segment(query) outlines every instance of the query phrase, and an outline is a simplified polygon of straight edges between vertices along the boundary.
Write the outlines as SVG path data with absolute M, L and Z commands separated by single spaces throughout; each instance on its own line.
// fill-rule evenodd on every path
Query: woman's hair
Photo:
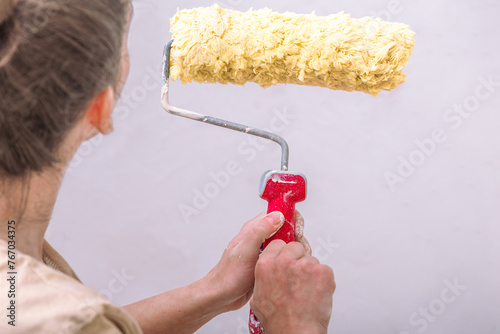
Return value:
M 55 154 L 65 137 L 83 115 L 90 102 L 102 91 L 110 86 L 116 87 L 119 74 L 123 37 L 126 29 L 130 7 L 130 0 L 0 0 L 0 177 L 22 177 L 52 165 L 57 161 Z

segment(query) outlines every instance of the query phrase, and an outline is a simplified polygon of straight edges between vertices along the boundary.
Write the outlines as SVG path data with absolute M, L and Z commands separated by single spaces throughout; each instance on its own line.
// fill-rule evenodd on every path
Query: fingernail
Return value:
M 267 219 L 274 225 L 281 225 L 284 223 L 285 219 L 284 215 L 280 212 L 279 211 L 275 211 L 266 215 L 265 218 L 269 218 Z
M 275 231 L 268 237 L 272 237 L 281 227 L 284 223 L 285 222 L 285 218 L 283 214 L 281 212 L 277 211 L 270 213 L 264 217 L 267 218 L 275 227 Z

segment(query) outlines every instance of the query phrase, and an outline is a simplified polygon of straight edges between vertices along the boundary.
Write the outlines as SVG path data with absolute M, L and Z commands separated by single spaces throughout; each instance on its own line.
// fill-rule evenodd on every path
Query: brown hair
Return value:
M 84 111 L 93 98 L 110 85 L 116 87 L 119 73 L 122 45 L 130 7 L 130 0 L 0 0 L 0 176 L 24 176 L 52 165 L 57 161 L 54 155 L 65 137 L 83 115 Z

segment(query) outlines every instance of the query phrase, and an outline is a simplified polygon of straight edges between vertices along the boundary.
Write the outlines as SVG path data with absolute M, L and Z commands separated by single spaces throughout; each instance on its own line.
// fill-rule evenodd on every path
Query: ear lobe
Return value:
M 112 118 L 112 113 L 114 106 L 115 99 L 114 98 L 114 91 L 112 87 L 109 87 L 97 95 L 91 103 L 85 117 L 91 125 L 97 129 L 100 133 L 104 134 L 108 134 L 113 131 Z

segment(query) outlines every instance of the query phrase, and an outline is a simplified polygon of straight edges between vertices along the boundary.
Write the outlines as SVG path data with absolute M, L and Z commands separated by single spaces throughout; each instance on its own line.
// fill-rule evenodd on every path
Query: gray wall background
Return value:
M 386 20 L 404 22 L 416 32 L 416 46 L 406 70 L 407 82 L 392 92 L 381 93 L 379 97 L 310 87 L 280 86 L 264 89 L 252 83 L 243 87 L 172 83 L 171 100 L 179 106 L 259 127 L 272 127 L 289 141 L 291 149 L 290 169 L 304 173 L 309 180 L 308 199 L 297 206 L 306 219 L 306 233 L 316 256 L 335 270 L 338 287 L 334 297 L 334 313 L 330 328 L 334 333 L 500 333 L 500 226 L 500 119 L 499 2 L 494 0 L 376 0 L 298 1 L 220 0 L 219 5 L 244 11 L 268 6 L 276 10 L 323 15 L 344 11 L 355 17 L 379 16 Z M 170 1 L 134 1 L 135 13 L 129 38 L 132 66 L 129 80 L 114 115 L 116 131 L 110 136 L 96 138 L 82 145 L 66 177 L 46 239 L 64 255 L 84 282 L 122 305 L 201 279 L 217 262 L 224 248 L 243 223 L 265 209 L 267 204 L 257 196 L 260 176 L 265 170 L 279 168 L 279 149 L 274 143 L 253 145 L 245 135 L 170 116 L 160 108 L 160 65 L 163 45 L 170 39 L 169 20 L 178 8 L 209 6 L 212 2 L 198 0 Z M 248 308 L 219 316 L 198 333 L 246 333 Z M 227 184 L 214 187 L 213 175 L 226 171 L 229 162 L 239 166 Z M 195 204 L 196 192 L 208 190 L 212 198 Z M 400 177 L 392 188 L 385 178 L 389 172 Z M 190 217 L 182 217 L 181 208 L 197 209 Z

